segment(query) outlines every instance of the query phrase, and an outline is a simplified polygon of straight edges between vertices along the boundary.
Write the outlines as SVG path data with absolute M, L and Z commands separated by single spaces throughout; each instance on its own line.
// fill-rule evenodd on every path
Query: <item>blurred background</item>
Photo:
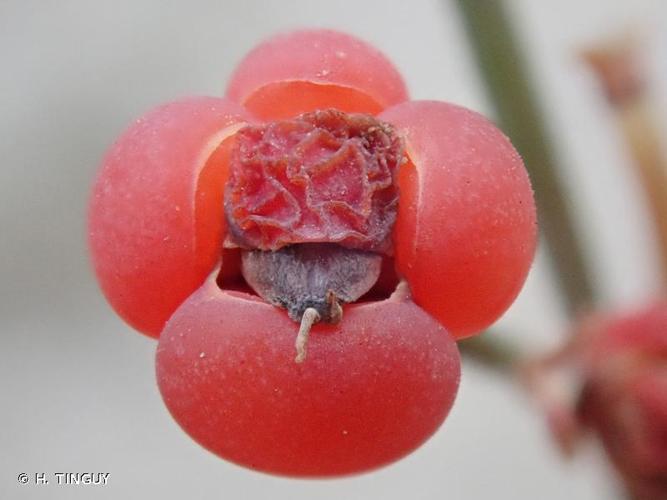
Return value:
M 415 454 L 378 472 L 335 481 L 288 480 L 254 473 L 224 462 L 200 448 L 176 426 L 161 401 L 154 378 L 155 341 L 132 332 L 108 307 L 90 273 L 85 242 L 85 213 L 89 186 L 103 152 L 130 121 L 154 105 L 186 95 L 220 95 L 234 66 L 254 44 L 271 34 L 297 27 L 327 27 L 343 30 L 371 42 L 386 53 L 404 75 L 413 98 L 453 101 L 503 121 L 496 94 L 489 92 L 478 62 L 480 45 L 502 47 L 502 40 L 482 40 L 489 31 L 475 32 L 476 17 L 454 0 L 274 1 L 137 1 L 93 2 L 82 0 L 38 1 L 0 0 L 0 159 L 0 399 L 0 498 L 131 498 L 414 499 L 542 499 L 601 500 L 622 498 L 617 481 L 592 440 L 569 461 L 562 458 L 550 437 L 538 406 L 509 378 L 483 364 L 465 360 L 458 401 L 442 429 Z M 604 84 L 582 54 L 614 40 L 633 38 L 654 131 L 667 131 L 667 3 L 660 0 L 562 0 L 558 2 L 502 1 L 549 141 L 550 158 L 578 243 L 587 283 L 575 281 L 570 286 L 590 286 L 594 299 L 574 308 L 544 238 L 523 293 L 495 328 L 504 341 L 517 343 L 527 354 L 546 352 L 562 343 L 574 317 L 589 307 L 608 309 L 640 304 L 661 292 L 661 253 L 653 217 L 616 101 L 606 98 Z M 110 472 L 108 487 L 18 485 L 19 472 Z M 479 1 L 476 9 L 496 8 L 501 2 Z M 529 165 L 532 175 L 541 176 L 540 165 Z

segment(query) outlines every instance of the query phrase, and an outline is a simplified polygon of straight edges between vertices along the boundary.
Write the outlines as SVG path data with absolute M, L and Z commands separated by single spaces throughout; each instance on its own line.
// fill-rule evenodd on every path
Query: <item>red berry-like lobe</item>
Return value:
M 107 298 L 118 314 L 139 331 L 156 338 L 168 319 L 178 306 L 201 285 L 219 260 L 223 236 L 226 231 L 222 209 L 223 187 L 227 177 L 229 157 L 236 130 L 251 120 L 242 108 L 229 100 L 213 97 L 190 97 L 155 108 L 131 124 L 108 151 L 97 175 L 89 205 L 88 232 L 92 260 L 98 280 Z
M 178 309 L 163 331 L 157 351 L 157 376 L 162 397 L 174 418 L 196 441 L 217 455 L 249 468 L 277 474 L 301 476 L 329 476 L 356 473 L 376 468 L 403 457 L 424 442 L 441 425 L 455 398 L 460 372 L 459 357 L 455 342 L 435 320 L 407 299 L 394 298 L 374 303 L 349 305 L 339 325 L 314 325 L 309 341 L 307 359 L 302 365 L 294 362 L 294 323 L 280 310 L 252 296 L 222 291 L 210 280 Z
M 434 101 L 410 101 L 386 110 L 379 117 L 393 125 L 405 140 L 409 161 L 401 167 L 399 177 L 400 201 L 394 237 L 397 270 L 409 282 L 415 302 L 436 318 L 457 338 L 473 335 L 490 325 L 506 310 L 520 291 L 531 264 L 536 244 L 536 210 L 529 178 L 519 155 L 501 131 L 485 118 L 470 110 L 447 103 Z
M 408 100 L 408 95 L 403 79 L 391 62 L 374 47 L 361 40 L 347 34 L 320 29 L 296 31 L 271 37 L 257 46 L 240 62 L 232 76 L 227 88 L 227 97 L 241 104 L 257 118 L 267 120 L 292 117 L 304 112 L 332 108 L 347 112 L 378 113 L 387 107 Z
M 259 126 L 248 126 L 238 132 L 236 147 L 232 155 L 230 175 L 225 192 L 225 210 L 232 243 L 245 248 L 276 250 L 288 244 L 301 243 L 329 242 L 356 249 L 384 252 L 391 252 L 391 231 L 396 218 L 398 194 L 394 181 L 395 174 L 403 158 L 402 142 L 391 126 L 365 114 L 348 114 L 332 109 L 303 114 L 292 120 L 278 121 Z

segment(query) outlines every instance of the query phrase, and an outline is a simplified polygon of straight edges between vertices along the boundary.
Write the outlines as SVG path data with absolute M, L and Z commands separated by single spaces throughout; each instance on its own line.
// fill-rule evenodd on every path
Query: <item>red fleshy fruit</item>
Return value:
M 396 460 L 418 447 L 443 422 L 455 398 L 461 369 L 455 339 L 473 335 L 493 322 L 508 308 L 526 278 L 536 244 L 535 208 L 529 181 L 521 159 L 504 135 L 488 121 L 472 111 L 436 101 L 410 101 L 400 73 L 377 49 L 353 37 L 328 30 L 304 30 L 270 38 L 247 55 L 234 71 L 224 97 L 192 97 L 156 108 L 132 124 L 108 151 L 95 181 L 89 209 L 89 242 L 95 271 L 105 295 L 118 314 L 139 331 L 159 339 L 156 376 L 167 407 L 186 432 L 217 455 L 256 470 L 285 475 L 323 477 L 367 471 Z

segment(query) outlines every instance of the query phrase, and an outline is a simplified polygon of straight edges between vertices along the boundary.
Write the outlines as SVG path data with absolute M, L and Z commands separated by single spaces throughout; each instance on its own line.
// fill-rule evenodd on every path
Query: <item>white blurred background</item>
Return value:
M 153 373 L 155 342 L 132 331 L 108 308 L 90 273 L 85 246 L 85 211 L 88 188 L 102 153 L 130 121 L 154 105 L 188 94 L 220 94 L 235 63 L 256 43 L 271 34 L 297 27 L 330 27 L 350 32 L 380 47 L 402 71 L 414 98 L 452 101 L 489 114 L 491 110 L 454 4 L 446 0 L 270 1 L 172 1 L 0 0 L 0 399 L 0 499 L 140 498 L 357 499 L 533 499 L 606 500 L 615 497 L 615 482 L 592 447 L 568 462 L 559 456 L 534 405 L 510 383 L 478 365 L 466 362 L 458 401 L 443 428 L 415 454 L 379 472 L 336 481 L 287 480 L 250 472 L 218 459 L 195 444 L 172 421 L 160 399 Z M 667 125 L 667 2 L 656 0 L 562 0 L 558 2 L 512 0 L 508 3 L 547 117 L 596 284 L 606 306 L 642 301 L 658 291 L 657 258 L 637 179 L 631 173 L 630 160 L 596 81 L 577 55 L 579 49 L 632 28 L 642 36 L 652 89 L 657 90 L 660 120 Z M 557 344 L 569 324 L 542 248 L 521 297 L 500 323 L 505 334 L 536 353 Z M 19 472 L 110 472 L 108 487 L 17 484 Z

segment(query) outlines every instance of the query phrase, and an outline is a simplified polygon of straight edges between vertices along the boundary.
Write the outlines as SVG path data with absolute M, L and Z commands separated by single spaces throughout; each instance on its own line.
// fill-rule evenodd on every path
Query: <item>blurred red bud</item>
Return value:
M 567 344 L 556 352 L 525 365 L 524 379 L 529 389 L 538 399 L 547 415 L 549 427 L 563 451 L 571 453 L 585 430 L 597 436 L 624 482 L 631 497 L 636 500 L 667 500 L 667 300 L 643 309 L 620 315 L 591 315 L 579 323 L 575 333 Z
M 597 325 L 585 332 L 586 339 L 581 344 L 581 366 L 584 380 L 575 415 L 582 426 L 595 432 L 602 442 L 610 459 L 622 476 L 631 494 L 638 499 L 667 499 L 667 303 L 661 303 L 646 309 L 625 315 L 597 320 Z

